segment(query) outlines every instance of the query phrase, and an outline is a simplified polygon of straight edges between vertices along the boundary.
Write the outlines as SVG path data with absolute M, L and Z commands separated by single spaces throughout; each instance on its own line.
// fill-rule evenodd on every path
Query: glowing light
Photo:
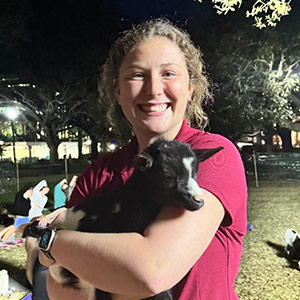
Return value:
M 114 151 L 116 149 L 116 145 L 114 144 L 109 144 L 108 146 L 109 150 Z
M 19 115 L 20 113 L 17 109 L 13 107 L 9 107 L 5 112 L 6 115 L 9 119 L 14 121 Z

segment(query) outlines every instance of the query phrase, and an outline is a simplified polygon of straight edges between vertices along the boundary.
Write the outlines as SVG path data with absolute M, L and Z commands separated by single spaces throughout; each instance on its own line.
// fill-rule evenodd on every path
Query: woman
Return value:
M 44 208 L 47 203 L 48 197 L 46 196 L 49 191 L 46 180 L 42 180 L 33 188 L 31 197 L 30 198 L 30 209 L 28 213 L 29 220 L 31 220 L 38 217 L 42 217 L 44 213 L 42 213 Z
M 99 85 L 101 99 L 106 100 L 113 105 L 117 102 L 132 127 L 135 136 L 129 144 L 120 150 L 92 163 L 79 178 L 69 203 L 69 208 L 87 196 L 122 185 L 132 174 L 130 163 L 132 157 L 158 138 L 174 139 L 191 144 L 192 148 L 211 148 L 223 146 L 224 150 L 199 165 L 198 183 L 203 189 L 204 207 L 194 213 L 182 209 L 167 207 L 163 208 L 156 220 L 146 229 L 143 236 L 136 233 L 112 234 L 94 234 L 62 230 L 58 231 L 50 250 L 51 254 L 57 263 L 97 288 L 111 292 L 115 299 L 142 299 L 173 287 L 174 299 L 211 299 L 216 300 L 237 299 L 233 286 L 240 262 L 242 247 L 242 240 L 246 230 L 246 201 L 247 193 L 243 166 L 238 152 L 233 144 L 223 137 L 189 127 L 187 120 L 203 128 L 206 124 L 206 118 L 202 108 L 205 99 L 209 98 L 208 82 L 203 73 L 201 53 L 192 43 L 187 34 L 183 33 L 167 21 L 161 20 L 153 20 L 137 26 L 120 37 L 112 48 L 109 57 L 104 65 Z M 50 275 L 48 281 L 48 293 L 51 299 L 85 299 L 84 295 L 79 295 L 77 291 L 59 286 Z M 40 258 L 46 266 L 56 263 L 40 252 Z
M 14 235 L 16 231 L 20 225 L 25 224 L 29 222 L 28 214 L 30 209 L 30 198 L 32 195 L 32 189 L 31 185 L 27 185 L 24 187 L 16 194 L 14 202 L 14 207 L 13 211 L 16 216 L 13 222 L 13 224 L 7 227 L 0 231 L 0 241 L 4 242 L 5 243 L 11 240 L 13 241 L 14 239 Z
M 48 198 L 46 195 L 48 194 L 49 190 L 46 180 L 42 180 L 37 184 L 34 187 L 31 191 L 30 200 L 30 208 L 28 212 L 28 222 L 37 219 L 43 219 L 43 210 L 47 202 Z M 25 247 L 27 255 L 26 266 L 26 277 L 29 283 L 33 286 L 34 274 L 34 268 L 36 267 L 37 261 L 38 250 L 37 243 L 36 239 L 31 237 L 27 237 L 25 243 Z M 39 268 L 45 269 L 43 266 L 39 265 Z M 45 275 L 47 275 L 46 271 L 44 271 Z M 36 284 L 35 287 L 36 289 Z
M 16 194 L 14 202 L 14 212 L 17 218 L 18 217 L 28 217 L 28 215 L 30 208 L 30 197 L 32 196 L 32 192 L 33 190 L 32 185 L 29 184 L 25 186 Z
M 61 207 L 64 207 L 69 200 L 73 190 L 76 184 L 77 178 L 77 177 L 78 176 L 74 175 L 71 180 L 69 184 L 68 183 L 67 179 L 65 178 L 58 183 L 54 188 L 54 209 L 57 209 Z

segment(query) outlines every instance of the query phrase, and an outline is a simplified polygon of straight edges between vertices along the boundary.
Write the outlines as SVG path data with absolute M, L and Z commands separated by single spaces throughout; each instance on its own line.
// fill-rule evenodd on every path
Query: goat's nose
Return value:
M 194 195 L 194 201 L 198 202 L 200 205 L 203 201 L 204 204 L 204 202 L 203 198 L 196 198 Z
M 202 192 L 200 193 L 199 193 L 195 195 L 193 196 L 195 197 L 193 197 L 195 201 L 200 202 L 202 199 L 202 194 L 203 196 Z

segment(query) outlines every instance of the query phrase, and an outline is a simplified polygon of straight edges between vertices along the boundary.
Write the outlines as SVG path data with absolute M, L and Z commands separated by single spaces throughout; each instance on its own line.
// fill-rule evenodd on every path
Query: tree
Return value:
M 29 5 L 30 17 L 23 20 L 30 34 L 30 38 L 26 46 L 26 54 L 22 57 L 27 66 L 21 70 L 15 69 L 15 73 L 19 83 L 28 82 L 28 87 L 24 88 L 13 85 L 6 84 L 2 90 L 2 99 L 25 110 L 29 123 L 32 123 L 31 129 L 47 142 L 50 149 L 50 156 L 53 161 L 57 160 L 58 132 L 75 126 L 84 130 L 92 139 L 94 152 L 99 139 L 104 138 L 106 129 L 103 122 L 105 111 L 99 106 L 97 98 L 97 77 L 99 67 L 103 62 L 107 54 L 108 49 L 119 30 L 118 15 L 111 9 L 107 9 L 105 1 L 93 0 L 88 1 L 82 0 L 70 0 L 62 1 L 58 0 L 48 1 L 30 0 L 25 2 Z M 15 47 L 17 53 L 23 53 L 20 47 Z M 6 3 L 21 0 L 0 0 Z M 6 11 L 6 18 L 9 19 L 9 15 Z M 13 9 L 11 14 L 15 17 Z M 92 153 L 95 158 L 97 153 Z
M 283 16 L 287 16 L 291 10 L 291 5 L 290 7 L 291 0 L 256 0 L 252 6 L 251 9 L 246 11 L 246 17 L 254 17 L 254 26 L 255 26 L 261 29 L 268 26 L 274 27 L 280 21 Z M 214 8 L 216 9 L 218 14 L 222 14 L 226 15 L 229 12 L 235 11 L 236 7 L 239 8 L 241 7 L 243 0 L 211 0 L 212 3 L 214 3 Z M 202 0 L 198 0 L 198 1 L 202 3 Z
M 195 40 L 203 47 L 204 57 L 209 66 L 209 72 L 215 84 L 215 102 L 209 113 L 212 131 L 218 132 L 228 137 L 235 142 L 245 135 L 255 136 L 263 131 L 266 135 L 273 130 L 278 130 L 282 128 L 290 128 L 291 120 L 300 113 L 295 108 L 292 94 L 299 89 L 299 66 L 298 61 L 300 56 L 299 41 L 300 43 L 299 25 L 296 21 L 298 16 L 291 14 L 290 18 L 284 20 L 275 28 L 267 28 L 262 31 L 258 31 L 241 20 L 232 17 L 232 22 L 223 23 L 224 17 L 220 19 L 214 28 L 203 34 L 196 34 Z
M 91 141 L 91 158 L 94 159 L 98 158 L 98 144 L 99 140 L 102 144 L 106 144 L 111 137 L 111 133 L 109 130 L 109 125 L 106 121 L 105 115 L 107 108 L 99 103 L 98 99 L 97 84 L 97 80 L 96 76 L 86 76 L 73 85 L 72 89 L 76 89 L 76 100 L 78 113 L 69 119 L 69 125 L 77 127 L 80 134 L 83 131 L 90 137 Z M 72 105 L 71 101 L 68 105 Z M 80 144 L 80 136 L 79 138 L 79 146 Z M 79 151 L 80 154 L 80 148 Z
M 58 133 L 66 129 L 72 123 L 72 119 L 77 117 L 78 114 L 81 114 L 81 102 L 77 101 L 78 91 L 71 86 L 63 82 L 59 82 L 50 83 L 50 79 L 47 84 L 34 85 L 24 88 L 12 87 L 3 91 L 1 95 L 2 102 L 6 101 L 8 105 L 15 106 L 20 110 L 23 110 L 23 114 L 27 118 L 29 126 L 33 132 L 46 142 L 50 150 L 50 160 L 55 163 L 58 159 L 58 155 L 57 148 L 60 142 Z
M 262 57 L 254 59 L 249 59 L 236 53 L 229 57 L 223 57 L 218 63 L 217 67 L 223 70 L 220 86 L 220 91 L 218 97 L 223 99 L 216 106 L 217 113 L 223 116 L 221 124 L 222 128 L 227 123 L 228 134 L 234 140 L 238 140 L 242 135 L 249 134 L 258 133 L 262 131 L 267 132 L 281 128 L 287 128 L 294 117 L 295 113 L 292 106 L 291 97 L 292 92 L 299 90 L 300 82 L 297 74 L 293 72 L 298 60 L 292 64 L 288 64 L 283 53 L 280 58 L 275 57 L 274 53 L 270 53 L 267 57 Z
M 73 93 L 72 100 L 66 102 L 66 109 L 68 113 L 76 109 L 78 113 L 74 114 L 65 121 L 68 126 L 75 126 L 82 129 L 91 137 L 92 145 L 93 157 L 97 157 L 97 145 L 104 137 L 107 126 L 103 123 L 105 111 L 99 106 L 97 92 L 97 80 L 99 67 L 104 61 L 107 55 L 108 49 L 118 32 L 119 31 L 118 24 L 119 19 L 117 14 L 106 6 L 105 1 L 93 0 L 89 1 L 81 0 L 69 0 L 65 1 L 55 0 L 49 2 L 33 1 L 36 9 L 37 13 L 31 20 L 31 27 L 33 39 L 32 45 L 35 50 L 30 57 L 30 69 L 33 74 L 32 77 L 39 86 L 39 82 L 47 82 L 49 78 L 53 81 L 65 82 L 68 86 L 69 91 Z

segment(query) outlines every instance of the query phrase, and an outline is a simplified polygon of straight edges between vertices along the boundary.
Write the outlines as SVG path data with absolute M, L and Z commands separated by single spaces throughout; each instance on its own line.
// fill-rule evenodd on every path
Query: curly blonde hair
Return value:
M 102 67 L 98 86 L 100 98 L 100 103 L 106 106 L 107 112 L 107 118 L 112 127 L 116 126 L 120 116 L 120 108 L 115 98 L 116 79 L 118 78 L 120 65 L 129 51 L 138 45 L 148 40 L 159 37 L 164 37 L 169 39 L 180 48 L 183 53 L 185 58 L 190 79 L 193 89 L 192 101 L 189 100 L 185 115 L 187 120 L 191 125 L 201 129 L 205 128 L 208 123 L 208 119 L 202 108 L 212 100 L 210 90 L 211 84 L 206 75 L 202 58 L 202 53 L 198 47 L 194 45 L 188 34 L 174 25 L 169 21 L 165 19 L 153 19 L 135 26 L 130 30 L 125 32 L 119 37 L 111 48 L 107 59 Z

